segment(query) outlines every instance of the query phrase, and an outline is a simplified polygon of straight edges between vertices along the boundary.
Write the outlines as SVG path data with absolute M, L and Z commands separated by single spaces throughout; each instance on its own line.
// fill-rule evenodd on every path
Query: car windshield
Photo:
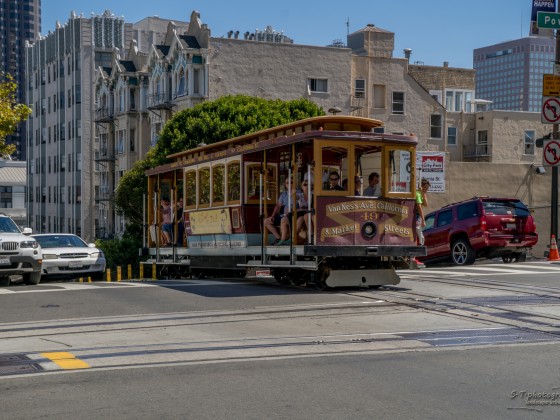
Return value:
M 17 225 L 9 218 L 5 217 L 1 217 L 0 220 L 0 232 L 5 233 L 21 233 Z
M 483 206 L 486 214 L 503 215 L 523 217 L 528 217 L 530 213 L 527 207 L 520 201 L 484 201 Z
M 42 235 L 33 237 L 38 241 L 42 248 L 49 248 L 72 247 L 89 247 L 83 240 L 76 236 L 68 235 Z

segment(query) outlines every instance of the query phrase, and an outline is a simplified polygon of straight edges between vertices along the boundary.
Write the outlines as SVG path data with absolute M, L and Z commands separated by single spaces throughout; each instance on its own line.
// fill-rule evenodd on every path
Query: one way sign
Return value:
M 541 122 L 547 124 L 555 124 L 560 122 L 560 98 L 554 97 L 543 97 L 543 102 L 541 116 Z

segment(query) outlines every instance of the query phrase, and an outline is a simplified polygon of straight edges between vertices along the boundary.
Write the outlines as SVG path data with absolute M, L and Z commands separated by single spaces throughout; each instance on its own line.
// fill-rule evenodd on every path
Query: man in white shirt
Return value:
M 363 196 L 380 197 L 381 195 L 380 177 L 378 173 L 377 172 L 373 172 L 368 176 L 369 185 L 364 191 Z

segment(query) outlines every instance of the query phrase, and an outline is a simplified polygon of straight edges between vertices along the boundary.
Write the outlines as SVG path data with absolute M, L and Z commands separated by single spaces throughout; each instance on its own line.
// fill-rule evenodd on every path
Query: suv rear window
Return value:
M 483 206 L 486 214 L 505 215 L 523 217 L 527 217 L 531 214 L 525 204 L 520 201 L 484 201 Z
M 472 201 L 467 203 L 459 205 L 457 209 L 457 214 L 458 220 L 463 220 L 478 216 L 478 201 Z

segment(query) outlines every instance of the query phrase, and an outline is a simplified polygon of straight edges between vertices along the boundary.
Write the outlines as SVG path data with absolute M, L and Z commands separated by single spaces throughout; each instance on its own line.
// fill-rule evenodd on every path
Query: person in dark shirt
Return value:
M 344 190 L 339 184 L 340 177 L 337 171 L 332 171 L 329 175 L 329 190 L 340 191 L 344 191 Z

